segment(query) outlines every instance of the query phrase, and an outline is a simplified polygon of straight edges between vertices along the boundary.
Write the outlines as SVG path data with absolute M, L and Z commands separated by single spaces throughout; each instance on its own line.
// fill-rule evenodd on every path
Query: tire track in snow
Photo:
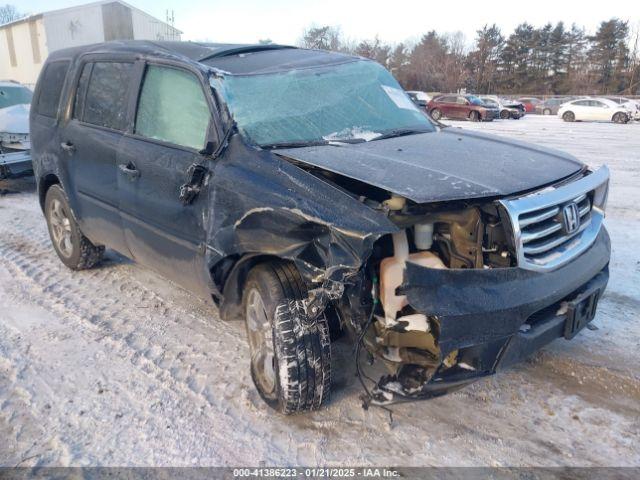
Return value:
M 157 306 L 160 297 L 131 281 L 124 282 L 107 269 L 76 273 L 63 271 L 61 266 L 52 264 L 58 260 L 51 250 L 41 247 L 45 241 L 31 227 L 23 235 L 6 232 L 0 233 L 0 255 L 8 261 L 7 266 L 14 276 L 32 284 L 39 294 L 31 300 L 38 305 L 56 313 L 66 320 L 70 328 L 78 328 L 87 339 L 103 343 L 167 388 L 171 388 L 178 397 L 189 395 L 197 398 L 197 404 L 207 404 L 206 414 L 222 427 L 219 432 L 209 432 L 213 436 L 217 436 L 216 450 L 226 451 L 222 456 L 226 461 L 241 460 L 236 449 L 224 447 L 228 440 L 227 432 L 239 430 L 266 438 L 270 437 L 268 430 L 254 431 L 255 422 L 249 422 L 247 416 L 227 407 L 232 398 L 241 398 L 240 384 L 226 382 L 217 387 L 207 386 L 196 365 L 207 360 L 206 352 L 198 351 L 192 337 L 183 344 L 177 340 L 185 336 L 174 330 L 186 326 L 170 306 L 164 309 L 165 322 L 161 325 L 149 321 L 149 314 L 136 315 L 131 313 Z M 222 328 L 205 339 L 200 332 L 189 331 L 190 336 L 211 345 L 211 349 L 222 349 L 226 342 L 239 342 L 238 338 L 228 332 L 229 328 Z M 104 283 L 119 290 L 117 298 L 94 295 Z M 244 364 L 244 347 L 225 360 L 233 364 Z M 146 337 L 138 332 L 141 320 L 145 321 Z M 286 450 L 273 451 L 269 454 L 286 458 Z M 25 242 L 32 236 L 37 239 L 35 247 Z M 78 282 L 83 282 L 83 289 L 78 293 Z M 167 353 L 175 353 L 175 358 L 168 358 Z M 208 378 L 214 386 L 218 379 Z M 223 416 L 215 416 L 221 409 Z M 272 447 L 278 447 L 274 440 Z

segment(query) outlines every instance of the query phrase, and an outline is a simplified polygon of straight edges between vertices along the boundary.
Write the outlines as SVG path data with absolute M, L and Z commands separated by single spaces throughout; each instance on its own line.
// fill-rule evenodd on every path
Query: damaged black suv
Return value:
M 594 171 L 564 153 L 444 126 L 419 111 L 389 72 L 373 61 L 341 54 L 273 45 L 250 46 L 167 42 L 114 42 L 55 52 L 48 59 L 38 82 L 31 112 L 32 153 L 40 200 L 55 251 L 66 266 L 78 270 L 98 264 L 106 246 L 149 267 L 218 305 L 223 319 L 245 319 L 249 343 L 251 375 L 260 394 L 269 405 L 284 413 L 320 408 L 330 394 L 331 338 L 345 330 L 356 343 L 356 366 L 363 347 L 389 371 L 367 389 L 370 402 L 379 404 L 437 396 L 509 365 L 559 337 L 570 339 L 592 319 L 607 282 L 610 244 L 603 222 L 609 175 L 606 166 Z

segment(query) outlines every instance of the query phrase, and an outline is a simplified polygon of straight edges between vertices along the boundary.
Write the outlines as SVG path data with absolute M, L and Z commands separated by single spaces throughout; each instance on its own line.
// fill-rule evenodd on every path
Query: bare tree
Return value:
M 629 66 L 630 74 L 627 91 L 628 94 L 632 94 L 636 91 L 640 89 L 640 23 L 639 21 L 633 28 L 631 45 L 630 62 Z
M 22 18 L 26 16 L 26 14 L 20 13 L 13 5 L 7 4 L 0 7 L 0 25 L 14 21 Z

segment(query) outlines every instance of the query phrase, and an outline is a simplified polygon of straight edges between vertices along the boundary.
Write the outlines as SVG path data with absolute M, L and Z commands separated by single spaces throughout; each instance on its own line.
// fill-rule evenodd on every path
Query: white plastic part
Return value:
M 408 303 L 405 295 L 396 295 L 396 290 L 402 283 L 406 261 L 410 261 L 427 268 L 434 268 L 441 269 L 446 267 L 440 258 L 435 254 L 429 251 L 425 251 L 409 254 L 406 230 L 401 231 L 393 234 L 394 256 L 383 259 L 380 265 L 380 298 L 385 314 L 385 319 L 388 325 L 395 324 L 397 315 Z
M 422 250 L 428 250 L 432 247 L 433 241 L 433 233 L 434 227 L 433 223 L 425 223 L 421 224 L 416 224 L 414 227 L 414 241 L 417 249 Z
M 409 254 L 409 249 L 407 237 L 405 230 L 402 230 L 392 234 L 393 245 L 394 249 L 394 258 L 400 259 L 404 261 L 408 258 Z

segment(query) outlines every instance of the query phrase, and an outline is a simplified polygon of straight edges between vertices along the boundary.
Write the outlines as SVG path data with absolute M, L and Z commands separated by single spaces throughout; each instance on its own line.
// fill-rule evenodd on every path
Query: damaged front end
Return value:
M 610 242 L 602 223 L 608 185 L 608 172 L 605 168 L 574 181 L 503 201 L 465 202 L 420 205 L 395 197 L 388 200 L 389 218 L 400 228 L 397 232 L 381 237 L 376 243 L 367 264 L 355 286 L 348 286 L 338 308 L 347 328 L 361 341 L 373 358 L 381 360 L 389 372 L 378 381 L 370 393 L 372 403 L 387 404 L 399 400 L 428 398 L 443 394 L 518 361 L 559 337 L 571 338 L 592 320 L 599 299 L 607 284 Z M 572 231 L 567 231 L 565 213 L 567 209 L 578 212 L 578 226 Z
M 22 176 L 32 173 L 32 169 L 30 149 L 30 141 L 28 125 L 29 105 L 15 105 L 5 108 L 0 108 L 0 179 Z

